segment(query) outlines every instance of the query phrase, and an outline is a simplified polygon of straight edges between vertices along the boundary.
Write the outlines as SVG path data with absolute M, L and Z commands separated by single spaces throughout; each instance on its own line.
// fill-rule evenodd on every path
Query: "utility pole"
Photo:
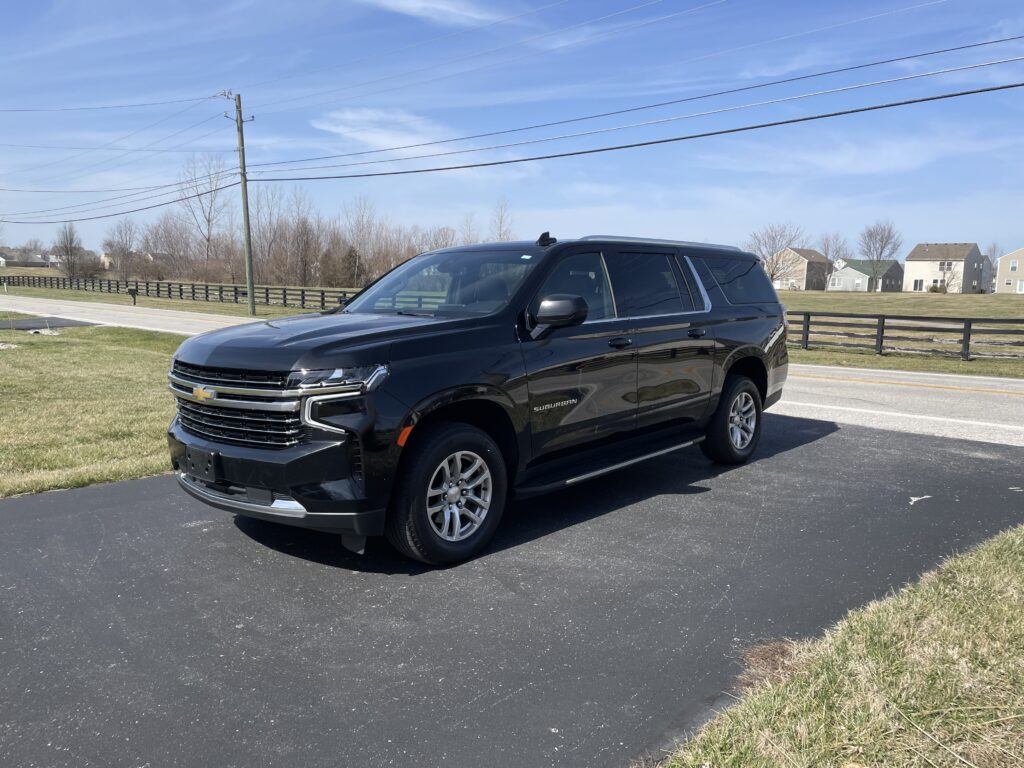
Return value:
M 239 159 L 240 182 L 242 205 L 246 283 L 249 316 L 255 316 L 255 298 L 249 208 L 248 200 L 244 137 L 243 124 L 255 118 L 243 119 L 242 113 L 241 94 L 234 94 L 235 108 L 235 119 L 237 131 L 237 146 Z

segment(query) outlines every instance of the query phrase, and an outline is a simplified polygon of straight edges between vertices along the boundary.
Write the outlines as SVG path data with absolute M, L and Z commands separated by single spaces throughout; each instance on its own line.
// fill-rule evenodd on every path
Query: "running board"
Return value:
M 690 447 L 704 441 L 705 436 L 701 436 L 627 460 L 620 462 L 570 478 L 540 485 L 519 487 L 515 489 L 518 496 L 525 497 L 573 486 L 574 485 L 633 465 L 648 460 Z
M 699 437 L 694 439 L 663 449 L 625 461 L 566 480 L 564 485 L 568 486 L 581 482 L 654 458 L 692 446 L 704 440 L 704 437 Z

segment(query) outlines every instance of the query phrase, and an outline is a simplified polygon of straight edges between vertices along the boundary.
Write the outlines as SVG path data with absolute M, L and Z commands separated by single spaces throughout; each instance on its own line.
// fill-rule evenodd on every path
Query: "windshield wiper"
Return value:
M 406 316 L 421 317 L 433 318 L 435 315 L 431 312 L 419 312 L 408 310 L 396 310 L 395 314 L 400 315 Z

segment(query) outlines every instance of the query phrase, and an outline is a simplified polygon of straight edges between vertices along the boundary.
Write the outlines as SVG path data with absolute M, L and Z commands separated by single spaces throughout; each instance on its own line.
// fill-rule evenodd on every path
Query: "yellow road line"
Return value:
M 790 373 L 789 378 L 811 379 L 853 383 L 874 384 L 964 392 L 982 393 L 1024 397 L 1024 391 L 1014 391 L 972 387 L 965 387 L 917 382 L 907 382 L 890 380 L 859 378 L 851 378 L 834 376 L 797 373 Z

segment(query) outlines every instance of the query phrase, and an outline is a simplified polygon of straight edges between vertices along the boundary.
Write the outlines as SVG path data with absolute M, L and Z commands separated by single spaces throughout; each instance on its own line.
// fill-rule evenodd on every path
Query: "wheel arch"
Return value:
M 734 375 L 742 375 L 752 380 L 760 393 L 762 403 L 766 401 L 768 394 L 768 368 L 761 355 L 749 349 L 745 351 L 741 350 L 729 359 L 724 367 L 725 376 Z
M 497 444 L 503 456 L 510 486 L 514 481 L 520 458 L 519 443 L 514 420 L 514 410 L 508 397 L 503 393 L 474 388 L 467 392 L 464 387 L 433 396 L 412 411 L 404 424 L 402 432 L 406 434 L 408 442 L 403 446 L 400 461 L 409 453 L 406 449 L 415 446 L 418 433 L 422 433 L 422 428 L 430 423 L 452 422 L 469 424 L 488 434 Z

